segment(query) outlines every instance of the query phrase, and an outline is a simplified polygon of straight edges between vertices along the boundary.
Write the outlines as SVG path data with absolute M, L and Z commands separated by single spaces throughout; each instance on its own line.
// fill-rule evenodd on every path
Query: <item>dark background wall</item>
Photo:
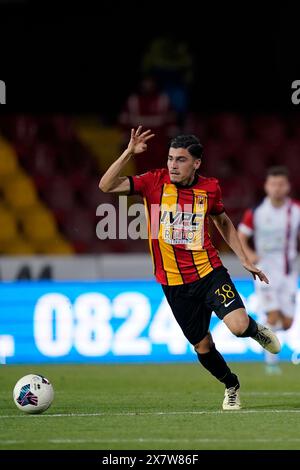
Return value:
M 119 110 L 121 103 L 139 80 L 141 58 L 151 39 L 164 33 L 185 40 L 195 58 L 194 72 L 195 78 L 191 93 L 191 106 L 198 110 L 295 110 L 291 103 L 291 82 L 299 77 L 300 67 L 298 14 L 293 4 L 287 3 L 283 6 L 255 4 L 251 2 L 236 4 L 232 3 L 185 1 L 175 6 L 174 2 L 147 3 L 143 2 L 124 2 L 120 4 L 99 1 L 97 7 L 86 2 L 71 4 L 23 1 L 0 4 L 1 78 L 7 82 L 7 100 L 10 107 L 20 110 L 85 111 L 102 111 L 112 115 Z

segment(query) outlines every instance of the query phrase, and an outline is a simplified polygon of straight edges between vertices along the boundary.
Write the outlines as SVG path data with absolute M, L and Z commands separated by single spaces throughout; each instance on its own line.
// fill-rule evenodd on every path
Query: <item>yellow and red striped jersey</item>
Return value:
M 211 242 L 208 230 L 208 216 L 221 214 L 225 209 L 222 201 L 220 188 L 217 179 L 197 176 L 192 184 L 187 187 L 171 183 L 168 169 L 158 169 L 136 176 L 129 176 L 131 189 L 129 194 L 138 194 L 143 196 L 147 215 L 149 243 L 154 270 L 154 274 L 158 282 L 165 285 L 179 285 L 196 281 L 205 276 L 214 269 L 222 265 L 218 252 Z

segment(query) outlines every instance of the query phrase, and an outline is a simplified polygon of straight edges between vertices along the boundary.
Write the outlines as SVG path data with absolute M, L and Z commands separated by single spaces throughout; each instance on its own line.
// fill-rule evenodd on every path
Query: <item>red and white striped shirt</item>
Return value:
M 249 236 L 253 235 L 255 248 L 260 260 L 259 264 L 263 269 L 277 270 L 283 274 L 287 274 L 294 269 L 297 252 L 297 243 L 300 227 L 300 202 L 289 198 L 288 197 L 282 206 L 278 207 L 273 206 L 270 199 L 267 197 L 254 209 L 248 209 L 245 213 L 239 226 L 239 230 L 243 233 Z

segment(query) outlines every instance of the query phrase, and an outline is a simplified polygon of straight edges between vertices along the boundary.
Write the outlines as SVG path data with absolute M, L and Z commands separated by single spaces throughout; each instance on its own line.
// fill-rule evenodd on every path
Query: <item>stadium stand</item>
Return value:
M 1 192 L 0 219 L 1 228 L 0 252 L 10 254 L 52 254 L 91 253 L 147 251 L 147 240 L 105 240 L 105 244 L 96 237 L 96 226 L 99 220 L 95 212 L 100 203 L 114 204 L 118 215 L 118 196 L 111 194 L 105 194 L 98 190 L 99 178 L 122 150 L 124 143 L 124 128 L 117 125 L 104 126 L 98 116 L 28 115 L 1 116 L 0 127 L 0 188 Z M 266 168 L 270 165 L 284 163 L 290 168 L 295 197 L 300 181 L 298 166 L 300 147 L 299 131 L 300 123 L 298 116 L 260 115 L 243 115 L 235 113 L 196 114 L 189 113 L 180 132 L 198 135 L 205 146 L 202 167 L 202 175 L 220 178 L 225 206 L 234 223 L 238 223 L 245 208 L 255 204 L 262 196 L 262 185 Z M 144 170 L 157 167 L 159 162 L 155 159 L 146 158 L 137 168 L 134 159 L 126 169 L 125 174 L 137 174 L 144 164 Z M 228 251 L 228 247 L 214 230 L 211 237 L 221 251 Z M 130 197 L 128 204 L 139 201 L 137 197 Z M 166 148 L 160 148 L 160 154 L 164 154 Z
M 50 253 L 55 252 L 55 248 L 62 254 L 71 254 L 73 251 L 72 246 L 60 234 L 55 220 L 50 209 L 46 206 L 40 198 L 35 183 L 33 176 L 21 166 L 21 160 L 12 145 L 5 138 L 1 137 L 0 142 L 0 192 L 1 196 L 0 217 L 0 254 L 23 255 Z M 24 120 L 21 127 L 23 133 Z

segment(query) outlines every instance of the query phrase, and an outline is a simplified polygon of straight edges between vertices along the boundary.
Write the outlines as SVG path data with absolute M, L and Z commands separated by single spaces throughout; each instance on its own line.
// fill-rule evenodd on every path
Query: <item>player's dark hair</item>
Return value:
M 171 141 L 170 146 L 172 148 L 183 148 L 187 149 L 190 154 L 195 158 L 197 159 L 201 159 L 202 157 L 203 151 L 203 147 L 196 136 L 192 135 L 178 135 Z
M 274 166 L 267 169 L 266 177 L 273 176 L 285 176 L 288 180 L 290 176 L 288 168 L 284 166 Z

